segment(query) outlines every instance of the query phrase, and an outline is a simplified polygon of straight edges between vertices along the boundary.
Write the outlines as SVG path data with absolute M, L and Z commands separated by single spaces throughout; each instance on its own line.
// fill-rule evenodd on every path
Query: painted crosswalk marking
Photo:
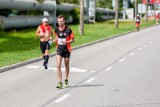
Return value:
M 70 72 L 87 72 L 87 70 L 82 69 L 74 67 L 70 67 Z M 44 69 L 44 67 L 40 66 L 36 66 L 30 65 L 32 66 L 28 66 L 25 68 L 34 69 Z M 56 67 L 48 67 L 48 70 L 52 70 L 56 72 L 57 68 L 56 70 Z M 62 72 L 64 72 L 65 71 L 65 67 L 62 67 Z
M 25 68 L 30 68 L 34 69 L 41 68 L 41 66 L 37 66 L 33 65 L 32 66 L 28 66 Z

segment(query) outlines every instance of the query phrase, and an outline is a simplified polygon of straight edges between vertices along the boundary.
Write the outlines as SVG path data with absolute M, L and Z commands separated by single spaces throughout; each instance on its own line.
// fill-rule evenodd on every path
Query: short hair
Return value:
M 59 18 L 63 18 L 65 20 L 64 14 L 63 16 L 62 14 L 57 17 Z

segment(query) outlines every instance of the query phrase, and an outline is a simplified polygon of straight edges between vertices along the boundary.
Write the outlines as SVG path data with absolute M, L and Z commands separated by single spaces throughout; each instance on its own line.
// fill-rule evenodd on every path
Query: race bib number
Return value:
M 65 42 L 66 42 L 66 38 L 58 38 L 58 44 L 61 45 L 66 45 L 62 43 Z

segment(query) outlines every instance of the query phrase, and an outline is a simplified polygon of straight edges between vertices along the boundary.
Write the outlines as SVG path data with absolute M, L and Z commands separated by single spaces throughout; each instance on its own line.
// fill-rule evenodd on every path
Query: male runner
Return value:
M 56 37 L 55 38 L 53 41 L 53 42 L 57 43 L 56 59 L 57 67 L 57 74 L 59 81 L 59 82 L 56 88 L 61 88 L 63 87 L 62 78 L 62 73 L 61 68 L 62 58 L 64 58 L 65 68 L 65 78 L 64 83 L 66 88 L 67 87 L 69 86 L 68 82 L 69 70 L 70 70 L 69 65 L 71 50 L 71 46 L 70 44 L 74 42 L 74 35 L 72 31 L 69 27 L 65 25 L 65 19 L 63 15 L 59 15 L 57 21 L 58 19 L 58 26 L 55 30 L 54 33 Z
M 42 20 L 42 24 L 39 26 L 38 27 L 37 31 L 36 32 L 36 36 L 39 36 L 40 38 L 40 46 L 43 57 L 44 60 L 43 65 L 45 69 L 48 69 L 47 64 L 48 64 L 49 56 L 49 52 L 52 39 L 51 34 L 52 36 L 53 31 L 52 33 L 52 29 L 50 25 L 48 25 L 48 19 L 47 18 L 43 18 Z

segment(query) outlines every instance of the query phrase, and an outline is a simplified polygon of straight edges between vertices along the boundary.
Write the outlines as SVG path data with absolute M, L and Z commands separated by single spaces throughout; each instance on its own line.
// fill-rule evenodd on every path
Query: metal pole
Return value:
M 155 0 L 154 2 L 154 21 L 156 21 L 156 15 L 155 4 Z
M 138 11 L 137 4 L 137 0 L 135 0 L 135 18 L 137 15 L 137 9 Z
M 123 19 L 126 19 L 126 0 L 123 0 Z
M 148 0 L 146 0 L 146 23 L 148 23 Z

